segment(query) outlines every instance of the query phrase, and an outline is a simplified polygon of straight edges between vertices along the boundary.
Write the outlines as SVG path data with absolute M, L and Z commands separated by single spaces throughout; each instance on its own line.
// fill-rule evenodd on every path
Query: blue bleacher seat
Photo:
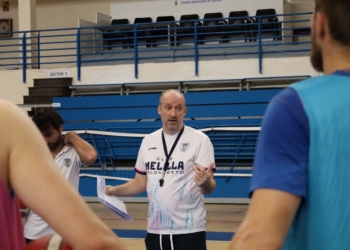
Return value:
M 106 96 L 64 97 L 53 98 L 55 103 L 61 103 L 57 110 L 63 118 L 65 129 L 86 130 L 92 130 L 97 127 L 101 131 L 116 132 L 141 133 L 148 134 L 162 127 L 157 110 L 159 94 L 138 94 L 136 95 L 122 96 L 118 95 Z M 265 111 L 269 102 L 282 89 L 266 89 L 262 90 L 238 91 L 217 91 L 184 93 L 188 109 L 185 124 L 194 128 L 252 126 L 260 126 Z M 258 131 L 208 131 L 207 134 L 212 140 L 215 150 L 216 161 L 218 166 L 229 166 L 233 169 L 234 165 L 251 166 L 253 160 Z M 138 150 L 143 137 L 121 137 L 93 135 L 88 139 L 93 140 L 104 163 L 114 161 L 136 161 Z

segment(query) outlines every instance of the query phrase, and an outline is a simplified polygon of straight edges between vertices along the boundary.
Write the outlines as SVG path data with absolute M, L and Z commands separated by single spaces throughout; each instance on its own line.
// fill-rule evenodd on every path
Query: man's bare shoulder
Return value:
M 12 103 L 8 101 L 0 99 L 0 109 L 2 110 L 6 110 L 6 108 L 14 108 L 15 105 Z
M 0 101 L 0 118 L 1 116 L 0 123 L 0 132 L 1 138 L 8 137 L 5 135 L 7 135 L 13 131 L 12 129 L 10 130 L 9 130 L 14 122 L 14 118 L 19 111 L 16 109 L 15 105 L 7 101 L 1 100 Z M 2 140 L 3 142 L 5 141 L 3 140 Z
M 10 102 L 4 100 L 0 100 L 0 136 L 2 139 L 0 143 L 1 146 L 8 146 L 14 143 L 16 144 L 22 141 L 25 134 L 29 132 L 33 132 L 32 123 L 30 119 L 27 114 L 16 105 Z
M 14 104 L 8 101 L 2 100 L 0 98 L 0 111 L 1 117 L 3 122 L 1 123 L 0 124 L 5 124 L 9 122 L 9 119 L 12 119 L 17 116 L 21 113 L 24 112 Z
M 1 100 L 0 101 L 0 137 L 2 138 L 0 141 L 0 148 L 3 150 L 0 150 L 0 177 L 5 185 L 7 186 L 8 184 L 8 170 L 10 146 L 10 134 L 13 133 L 11 128 L 11 124 L 13 124 L 13 119 L 14 113 L 18 112 L 15 105 L 7 101 Z

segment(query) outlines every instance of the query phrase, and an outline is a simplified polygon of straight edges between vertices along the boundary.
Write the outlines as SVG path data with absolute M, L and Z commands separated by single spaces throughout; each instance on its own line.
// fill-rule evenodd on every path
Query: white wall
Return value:
M 211 12 L 222 12 L 224 16 L 228 16 L 229 12 L 235 10 L 248 10 L 250 15 L 255 15 L 256 9 L 274 7 L 279 15 L 283 13 L 283 0 L 222 0 L 218 2 L 205 3 L 189 4 L 181 4 L 181 1 L 190 1 L 188 0 L 97 0 L 37 0 L 37 29 L 64 28 L 77 27 L 79 18 L 89 21 L 95 22 L 96 12 L 110 15 L 114 18 L 129 18 L 131 22 L 137 17 L 146 16 L 146 13 L 153 13 L 154 18 L 161 15 L 174 14 L 178 20 L 182 13 L 186 14 L 198 13 L 203 17 L 204 13 Z M 18 30 L 18 0 L 8 0 L 10 3 L 10 12 L 4 12 L 0 11 L 0 18 L 13 18 L 14 30 Z M 309 2 L 292 4 L 292 12 L 299 12 L 312 11 L 313 7 L 313 1 Z M 177 5 L 175 7 L 175 1 L 177 1 Z
M 7 12 L 3 12 L 2 9 L 2 4 L 0 7 L 0 18 L 3 19 L 11 18 L 13 22 L 13 30 L 16 31 L 18 30 L 18 0 L 6 0 L 9 1 L 9 11 Z M 0 37 L 0 46 L 12 44 L 18 44 L 19 42 L 18 40 L 6 38 L 1 39 Z M 0 59 L 1 57 L 6 58 L 11 58 L 15 57 L 19 55 L 19 53 L 2 53 L 4 54 L 0 54 Z M 13 64 L 18 63 L 18 61 L 14 59 L 10 59 L 8 60 L 0 60 L 0 67 L 1 65 L 2 64 Z M 13 48 L 8 47 L 6 50 L 16 50 L 20 48 L 16 46 L 11 47 Z M 18 38 L 18 34 L 14 34 L 12 38 Z M 0 47 L 0 51 L 5 51 L 5 47 Z M 12 67 L 8 67 L 8 68 L 12 68 L 16 66 L 10 66 Z
M 134 66 L 131 64 L 127 65 L 105 66 L 86 67 L 82 68 L 82 78 L 80 82 L 77 79 L 77 68 L 68 68 L 73 79 L 73 84 L 92 84 L 150 82 L 157 82 L 199 80 L 212 80 L 237 79 L 259 77 L 294 76 L 309 75 L 317 75 L 311 66 L 309 61 L 309 57 L 292 57 L 290 58 L 267 58 L 263 60 L 263 75 L 258 72 L 258 59 L 252 59 L 223 60 L 201 61 L 199 64 L 199 76 L 195 76 L 194 67 L 194 62 L 158 63 L 147 63 L 139 65 L 139 79 L 134 79 Z M 23 104 L 23 95 L 28 95 L 28 87 L 33 86 L 33 79 L 38 78 L 46 78 L 48 69 L 37 70 L 27 69 L 27 84 L 22 83 L 22 70 L 12 71 L 0 71 L 0 98 L 8 100 L 18 104 Z
M 144 82 L 170 81 L 224 79 L 276 76 L 311 75 L 315 74 L 310 65 L 308 57 L 295 57 L 291 58 L 268 58 L 263 60 L 264 75 L 260 75 L 258 71 L 258 61 L 253 59 L 209 61 L 199 62 L 199 77 L 194 75 L 194 62 L 163 63 L 159 64 L 151 63 L 139 65 L 139 79 L 134 79 L 134 65 L 103 66 L 82 68 L 82 82 L 77 81 L 77 69 L 73 66 L 69 69 L 74 80 L 74 84 L 90 84 L 105 83 L 134 82 L 138 81 Z M 144 4 L 148 6 L 156 1 L 128 0 L 37 0 L 37 29 L 77 27 L 79 17 L 94 23 L 97 11 L 108 15 L 112 8 L 116 8 L 124 6 L 135 6 L 133 17 L 140 16 Z M 23 103 L 23 96 L 28 94 L 28 87 L 32 87 L 34 78 L 46 78 L 48 69 L 37 70 L 27 69 L 27 84 L 22 84 L 22 70 L 0 70 L 0 98 L 19 104 Z M 169 5 L 169 10 L 183 10 L 187 13 L 203 13 L 208 6 L 210 12 L 223 10 L 223 14 L 227 16 L 231 8 L 236 9 L 237 3 L 245 4 L 247 10 L 251 11 L 260 8 L 266 8 L 265 4 L 273 1 L 282 3 L 280 0 L 249 0 L 245 2 L 241 0 L 224 0 L 215 3 L 216 8 L 210 7 L 214 5 L 195 4 L 186 6 L 174 5 L 174 0 L 162 0 L 157 2 Z M 1 18 L 12 18 L 14 22 L 14 30 L 18 30 L 18 7 L 17 0 L 10 0 L 10 12 L 0 12 Z M 309 4 L 292 4 L 292 12 L 308 11 L 313 6 Z M 166 9 L 155 8 L 153 13 L 164 15 L 169 14 Z M 119 8 L 118 13 L 123 14 Z M 0 45 L 5 42 L 0 40 Z M 1 51 L 5 47 L 0 47 Z M 280 14 L 281 12 L 275 7 Z M 14 39 L 12 42 L 17 43 Z
M 263 62 L 263 75 L 258 72 L 258 60 L 254 59 L 219 60 L 203 61 L 199 62 L 199 76 L 195 76 L 195 71 L 194 62 L 160 63 L 139 64 L 139 79 L 134 78 L 134 65 L 123 65 L 111 67 L 110 66 L 100 67 L 87 67 L 82 69 L 82 73 L 83 77 L 81 82 L 74 81 L 74 84 L 118 83 L 149 82 L 183 81 L 198 80 L 210 80 L 237 79 L 253 77 L 299 76 L 302 75 L 315 75 L 316 73 L 311 66 L 308 57 L 295 57 L 291 58 L 266 58 Z
M 58 28 L 62 28 L 77 27 L 78 23 L 78 19 L 83 19 L 92 22 L 96 22 L 96 12 L 102 13 L 108 15 L 110 14 L 110 8 L 111 4 L 127 2 L 131 2 L 135 3 L 147 1 L 145 0 L 37 0 L 37 13 L 38 21 L 37 25 L 38 29 Z
M 184 0 L 150 0 L 152 1 L 136 2 L 119 2 L 111 5 L 111 15 L 113 19 L 117 19 L 128 18 L 131 24 L 136 17 L 152 17 L 154 22 L 158 16 L 165 16 L 170 15 L 174 16 L 176 20 L 180 19 L 181 15 L 188 14 L 198 14 L 202 19 L 205 13 L 222 12 L 224 17 L 228 17 L 230 11 L 236 11 L 247 10 L 250 16 L 254 16 L 257 9 L 274 8 L 278 14 L 283 14 L 283 0 L 209 0 Z M 206 2 L 192 3 L 196 1 L 204 1 Z
M 293 13 L 302 12 L 313 12 L 314 10 L 313 4 L 314 5 L 313 1 L 307 1 L 305 2 L 300 3 L 292 4 L 292 11 Z
M 22 81 L 22 70 L 4 70 L 0 71 L 0 99 L 2 99 L 10 101 L 16 104 L 23 104 L 23 97 L 24 95 L 28 95 L 29 90 L 28 87 L 32 87 L 33 83 L 32 78 L 29 78 L 28 84 L 23 84 Z

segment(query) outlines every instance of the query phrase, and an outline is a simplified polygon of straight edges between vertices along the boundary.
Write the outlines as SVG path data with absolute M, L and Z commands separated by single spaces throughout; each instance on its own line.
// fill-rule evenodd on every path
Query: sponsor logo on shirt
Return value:
M 62 160 L 64 161 L 64 166 L 68 167 L 66 168 L 70 167 L 72 162 L 71 159 L 65 158 L 67 159 Z
M 147 174 L 162 174 L 164 166 L 164 163 L 158 162 L 145 162 Z M 165 170 L 167 173 L 168 174 L 184 174 L 184 162 L 181 161 L 177 163 L 173 162 L 172 162 L 168 164 Z
M 167 159 L 162 157 L 157 157 L 156 160 L 158 161 L 161 160 L 159 161 L 164 161 Z M 172 161 L 172 157 L 170 157 L 169 161 Z
M 190 145 L 190 143 L 182 143 L 180 146 L 180 150 L 183 152 L 185 152 L 189 149 Z

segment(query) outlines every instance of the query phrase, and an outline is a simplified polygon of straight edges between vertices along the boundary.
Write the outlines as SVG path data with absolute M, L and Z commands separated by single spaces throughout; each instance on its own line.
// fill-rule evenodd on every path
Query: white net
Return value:
M 88 129 L 84 130 L 75 130 L 73 131 L 93 145 L 98 150 L 98 159 L 94 165 L 88 168 L 84 168 L 81 172 L 81 177 L 88 177 L 95 178 L 101 175 L 101 170 L 106 179 L 127 181 L 133 178 L 135 174 L 134 169 L 134 165 L 136 161 L 139 148 L 142 140 L 147 134 L 141 133 L 131 133 L 91 130 Z M 252 168 L 256 143 L 260 127 L 211 127 L 209 128 L 198 129 L 208 135 L 213 144 L 215 153 L 216 171 L 214 175 L 217 177 L 224 177 L 228 178 L 237 177 L 252 177 Z

